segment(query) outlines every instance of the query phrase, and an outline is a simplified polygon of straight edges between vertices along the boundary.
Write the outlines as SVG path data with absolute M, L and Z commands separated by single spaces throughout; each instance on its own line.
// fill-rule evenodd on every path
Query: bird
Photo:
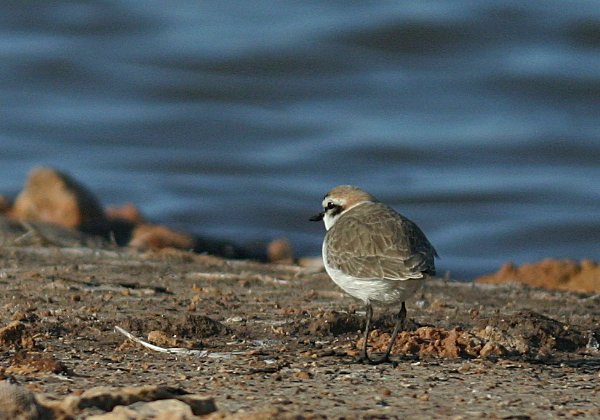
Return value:
M 376 364 L 390 361 L 389 356 L 400 328 L 405 323 L 406 317 L 405 301 L 415 293 L 426 279 L 435 277 L 435 258 L 439 256 L 421 229 L 413 222 L 390 207 L 380 202 L 369 193 L 355 186 L 349 185 L 340 185 L 330 190 L 322 200 L 323 211 L 310 218 L 309 221 L 324 221 L 326 232 L 322 247 L 322 256 L 325 269 L 333 281 L 346 293 L 363 301 L 366 306 L 366 315 L 363 344 L 358 360 L 359 362 Z M 390 341 L 385 354 L 377 360 L 368 354 L 367 347 L 370 326 L 373 314 L 373 304 L 388 306 L 401 304 Z

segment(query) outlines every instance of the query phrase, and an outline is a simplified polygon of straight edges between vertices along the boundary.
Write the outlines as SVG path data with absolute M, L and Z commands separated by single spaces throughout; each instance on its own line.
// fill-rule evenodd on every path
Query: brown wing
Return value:
M 350 210 L 342 216 L 328 232 L 326 239 L 326 248 L 328 264 L 335 268 L 360 278 L 379 278 L 393 280 L 404 280 L 412 278 L 422 278 L 425 274 L 435 275 L 434 257 L 438 255 L 418 226 L 392 209 L 380 203 L 364 203 Z

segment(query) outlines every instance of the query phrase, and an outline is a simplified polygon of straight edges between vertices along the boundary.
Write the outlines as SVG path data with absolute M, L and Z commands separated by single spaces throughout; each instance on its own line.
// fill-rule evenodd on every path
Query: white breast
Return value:
M 354 277 L 330 266 L 328 262 L 326 246 L 326 242 L 324 240 L 322 250 L 323 260 L 325 268 L 328 274 L 335 283 L 348 294 L 365 302 L 375 302 L 386 305 L 390 305 L 402 302 L 406 300 L 415 293 L 422 283 L 423 279 L 391 280 L 376 278 L 367 279 Z

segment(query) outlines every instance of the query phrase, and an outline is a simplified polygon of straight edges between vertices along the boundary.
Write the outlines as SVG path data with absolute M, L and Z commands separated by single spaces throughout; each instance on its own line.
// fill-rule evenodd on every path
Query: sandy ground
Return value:
M 343 295 L 325 274 L 297 267 L 228 260 L 170 250 L 153 253 L 143 253 L 84 240 L 77 234 L 28 231 L 26 227 L 3 222 L 0 246 L 0 328 L 0 374 L 36 392 L 59 398 L 101 385 L 122 386 L 164 384 L 214 398 L 218 411 L 214 416 L 254 414 L 254 418 L 300 416 L 307 418 L 527 418 L 580 417 L 600 418 L 600 309 L 600 295 L 507 286 L 465 284 L 441 280 L 429 281 L 407 306 L 411 332 L 402 336 L 393 363 L 374 366 L 354 363 L 364 313 L 361 304 Z M 174 355 L 151 351 L 115 332 L 116 325 L 147 341 L 149 335 L 159 345 L 191 348 L 208 351 L 201 355 Z M 372 346 L 382 348 L 393 324 L 392 311 L 379 308 Z M 96 407 L 78 412 L 76 418 L 101 413 Z M 15 336 L 6 332 L 9 324 L 20 330 Z

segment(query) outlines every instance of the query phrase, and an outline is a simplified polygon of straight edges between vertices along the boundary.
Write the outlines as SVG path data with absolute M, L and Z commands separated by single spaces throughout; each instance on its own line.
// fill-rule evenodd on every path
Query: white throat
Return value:
M 343 214 L 343 212 L 334 216 L 331 215 L 326 212 L 323 219 L 326 230 L 329 230 L 335 223 L 341 214 Z

